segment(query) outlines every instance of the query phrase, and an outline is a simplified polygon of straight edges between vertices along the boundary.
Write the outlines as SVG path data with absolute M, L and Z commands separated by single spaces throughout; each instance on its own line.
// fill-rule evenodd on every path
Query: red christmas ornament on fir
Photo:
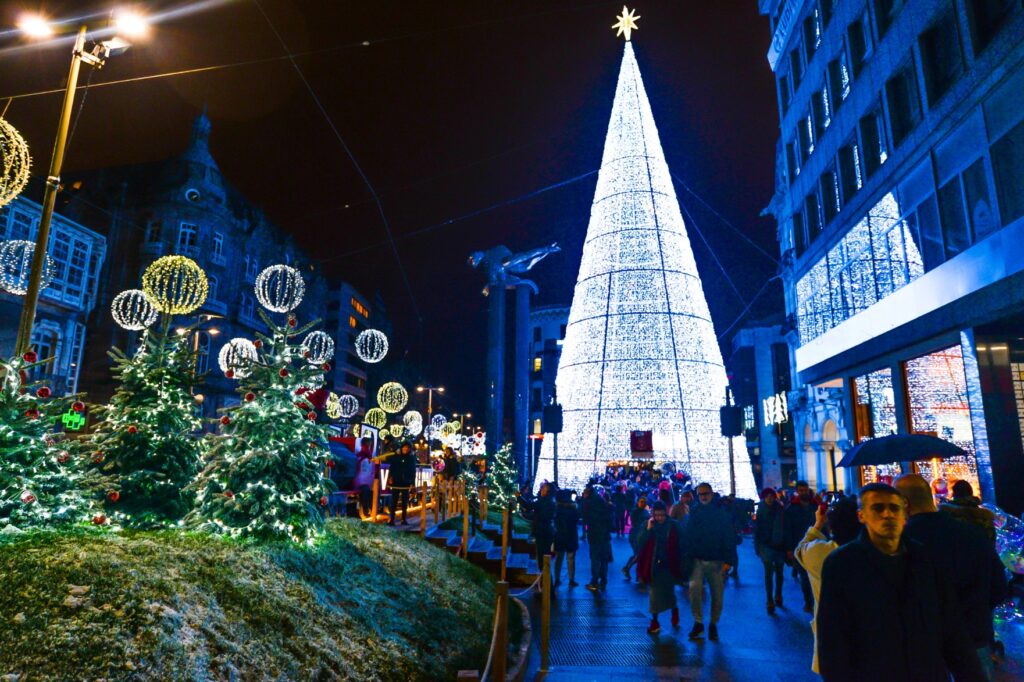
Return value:
M 95 451 L 92 456 L 92 461 L 97 464 L 103 462 L 105 457 L 103 452 L 99 451 Z
M 130 434 L 135 434 L 137 431 L 137 427 L 134 425 L 129 425 L 126 430 Z
M 282 368 L 279 372 L 279 376 L 283 378 L 287 377 L 289 374 L 288 370 L 284 368 Z
M 96 525 L 103 525 L 107 522 L 107 518 L 103 513 L 98 513 L 92 517 L 92 523 Z
M 107 498 L 110 502 L 115 503 L 119 500 L 120 496 L 119 492 L 115 490 L 112 490 L 107 493 Z
M 324 507 L 326 507 L 328 503 L 328 498 L 325 496 L 321 496 L 320 501 L 320 505 Z
M 84 411 L 85 407 L 84 403 L 80 401 L 77 401 L 72 404 L 72 409 L 76 412 L 80 412 Z
M 235 498 L 234 497 L 234 493 L 230 490 L 226 490 L 223 494 L 226 498 L 231 499 Z
M 46 398 L 50 397 L 51 393 L 51 389 L 47 386 L 43 386 L 38 388 L 36 392 L 37 397 L 42 398 Z
M 300 387 L 295 391 L 296 395 L 302 395 L 309 391 L 309 387 Z
M 329 459 L 327 460 L 326 460 L 325 464 L 327 468 L 332 468 L 336 465 L 333 459 Z M 316 444 L 312 444 L 310 445 L 314 445 Z
M 303 358 L 307 358 L 311 357 L 311 352 L 307 350 L 308 351 L 304 351 L 302 356 Z
M 254 393 L 250 392 L 249 392 L 245 394 L 244 399 L 249 402 L 253 401 L 256 397 Z
M 322 367 L 323 371 L 330 371 L 331 367 L 330 363 L 325 363 Z
M 35 363 L 38 358 L 37 354 L 33 351 L 27 351 L 23 356 L 24 361 L 30 363 Z
M 311 421 L 315 421 L 317 416 L 317 415 L 315 411 L 311 411 L 307 414 L 307 418 Z
M 33 408 L 25 411 L 25 416 L 31 419 L 37 419 L 39 416 L 39 411 Z
M 65 450 L 63 450 L 58 453 L 57 460 L 58 464 L 64 464 L 70 460 L 70 454 Z
M 220 423 L 223 425 L 229 425 L 231 421 L 229 417 L 225 415 L 220 418 Z
M 225 373 L 226 378 L 232 379 L 235 375 L 234 370 L 228 369 Z
M 254 347 L 258 349 L 262 347 L 262 341 L 258 339 L 254 341 L 253 342 Z
M 288 327 L 295 327 L 297 324 L 296 318 L 292 315 L 289 315 L 287 322 Z
M 32 493 L 28 491 L 24 491 L 20 497 L 21 501 L 25 504 L 30 504 L 36 501 L 36 496 Z

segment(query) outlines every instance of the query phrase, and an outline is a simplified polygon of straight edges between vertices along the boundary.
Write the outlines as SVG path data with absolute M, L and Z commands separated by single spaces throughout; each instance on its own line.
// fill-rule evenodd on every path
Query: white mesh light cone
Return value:
M 720 435 L 719 407 L 723 404 L 727 380 L 722 358 L 685 227 L 631 43 L 626 43 L 579 273 L 557 374 L 558 398 L 564 409 L 564 426 L 559 438 L 559 484 L 580 490 L 592 474 L 604 472 L 607 461 L 629 458 L 631 430 L 652 430 L 656 461 L 674 461 L 678 469 L 691 475 L 696 482 L 706 481 L 728 495 L 730 479 L 727 440 Z M 737 496 L 757 499 L 753 477 L 744 442 L 738 437 L 734 442 Z M 545 435 L 536 483 L 553 478 L 553 436 Z

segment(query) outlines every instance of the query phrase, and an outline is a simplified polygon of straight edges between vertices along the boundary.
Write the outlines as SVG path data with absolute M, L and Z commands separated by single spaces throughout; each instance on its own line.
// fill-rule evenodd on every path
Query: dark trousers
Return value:
M 799 563 L 795 563 L 795 570 L 799 579 L 803 595 L 805 605 L 813 605 L 814 601 L 813 592 L 807 572 Z
M 399 503 L 399 497 L 401 500 L 402 522 L 406 523 L 406 512 L 409 502 L 409 488 L 391 488 L 390 507 L 390 519 L 392 523 L 395 521 L 397 508 Z
M 616 508 L 613 516 L 614 530 L 618 537 L 624 535 L 626 527 L 626 519 L 627 517 L 625 509 Z
M 596 586 L 603 587 L 607 585 L 608 576 L 609 558 L 611 551 L 610 546 L 605 543 L 590 543 L 589 550 L 591 565 L 591 584 Z
M 763 563 L 766 595 L 768 602 L 774 599 L 781 599 L 784 576 L 784 562 L 781 552 L 773 552 L 770 550 L 763 550 L 761 554 L 761 559 Z
M 372 503 L 372 491 L 369 485 L 362 485 L 359 490 L 359 502 L 363 514 L 369 514 Z M 373 510 L 375 514 L 377 510 Z

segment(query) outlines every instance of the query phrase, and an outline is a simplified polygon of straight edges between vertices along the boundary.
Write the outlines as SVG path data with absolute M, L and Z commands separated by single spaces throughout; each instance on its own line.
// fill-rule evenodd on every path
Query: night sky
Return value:
M 226 178 L 312 254 L 326 274 L 353 282 L 366 295 L 381 291 L 396 329 L 396 344 L 428 381 L 449 386 L 449 410 L 483 410 L 486 299 L 481 296 L 482 276 L 465 264 L 469 252 L 505 243 L 513 252 L 558 240 L 565 251 L 544 261 L 531 274 L 543 289 L 536 304 L 569 303 L 578 268 L 623 46 L 611 29 L 622 2 L 443 2 L 262 0 L 196 3 L 191 12 L 173 12 L 181 3 L 148 3 L 149 14 L 171 13 L 147 38 L 97 72 L 82 71 L 82 85 L 239 62 L 256 63 L 89 89 L 68 149 L 64 173 L 163 159 L 180 153 L 188 143 L 192 120 L 205 104 L 213 124 L 210 148 Z M 770 38 L 768 20 L 758 14 L 756 0 L 643 0 L 633 41 L 670 169 L 726 219 L 772 255 L 778 253 L 772 219 L 758 217 L 772 196 L 778 121 L 773 81 L 765 56 Z M 716 328 L 721 334 L 745 308 L 698 234 L 698 227 L 747 302 L 776 271 L 777 264 L 753 248 L 676 184 Z M 68 64 L 68 45 L 28 46 L 20 37 L 0 36 L 0 98 L 62 87 Z M 60 103 L 59 94 L 14 99 L 5 117 L 23 132 L 33 152 L 35 175 L 45 175 Z M 399 266 L 373 197 L 275 35 L 275 27 L 339 133 L 379 195 L 397 247 Z M 36 2 L 23 6 L 61 19 L 111 7 L 107 2 Z M 769 285 L 747 319 L 782 310 L 778 282 Z M 0 20 L 12 27 L 19 8 L 11 1 Z M 525 196 L 585 174 L 584 178 L 531 196 Z

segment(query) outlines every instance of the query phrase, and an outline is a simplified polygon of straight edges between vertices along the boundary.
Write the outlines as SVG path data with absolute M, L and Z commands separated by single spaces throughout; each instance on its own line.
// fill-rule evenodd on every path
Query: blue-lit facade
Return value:
M 768 60 L 776 77 L 781 126 L 777 152 L 776 192 L 768 208 L 777 219 L 788 315 L 785 329 L 793 356 L 794 390 L 790 396 L 801 475 L 822 487 L 852 487 L 898 473 L 884 467 L 842 472 L 831 466 L 856 441 L 892 432 L 933 434 L 956 442 L 970 454 L 962 461 L 914 464 L 940 494 L 954 479 L 967 478 L 983 498 L 1018 514 L 1024 507 L 1024 392 L 1014 392 L 1024 375 L 1024 185 L 1024 7 L 1020 0 L 759 0 L 760 11 L 771 18 L 773 34 Z
M 106 254 L 106 240 L 102 235 L 56 212 L 52 217 L 50 237 L 47 251 L 54 265 L 53 276 L 48 286 L 41 291 L 31 343 L 39 358 L 53 360 L 35 370 L 40 378 L 46 378 L 58 394 L 77 392 L 86 341 L 86 328 L 95 314 L 99 276 Z M 0 240 L 20 240 L 35 241 L 42 210 L 40 204 L 20 195 L 0 210 Z M 14 352 L 23 297 L 0 290 L 0 354 L 7 356 Z

